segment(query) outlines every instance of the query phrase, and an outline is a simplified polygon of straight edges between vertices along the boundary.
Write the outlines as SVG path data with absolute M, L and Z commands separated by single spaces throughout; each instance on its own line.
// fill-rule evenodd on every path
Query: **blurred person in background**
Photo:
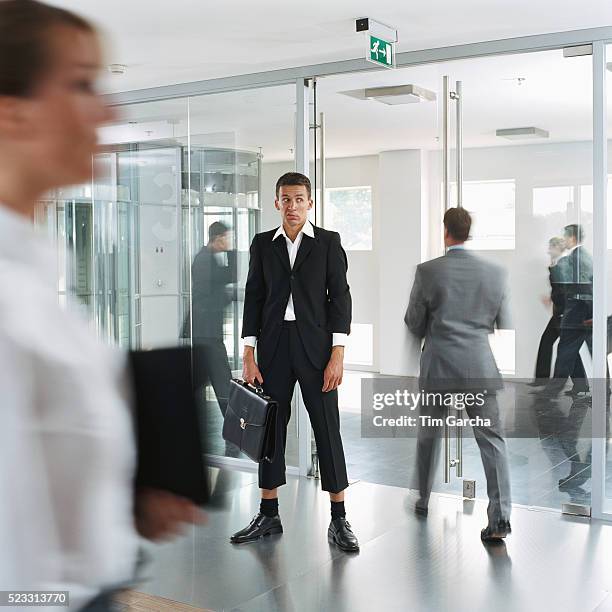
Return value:
M 487 485 L 488 507 L 488 524 L 481 532 L 481 539 L 486 542 L 500 541 L 510 534 L 511 492 L 507 451 L 496 393 L 503 388 L 503 381 L 490 345 L 489 336 L 495 329 L 512 329 L 506 274 L 504 269 L 476 255 L 464 247 L 469 238 L 472 221 L 469 212 L 462 208 L 448 208 L 444 215 L 444 244 L 447 250 L 445 255 L 418 265 L 404 322 L 415 337 L 423 341 L 420 363 L 419 388 L 427 392 L 460 393 L 470 392 L 482 394 L 483 401 L 464 406 L 468 417 L 474 419 L 480 418 L 483 424 L 473 425 L 474 437 L 479 448 Z M 427 516 L 442 435 L 442 426 L 419 423 L 417 443 L 417 484 L 419 496 L 414 509 L 418 516 Z M 447 408 L 439 393 L 432 403 L 421 403 L 419 416 L 443 419 Z
M 224 324 L 226 310 L 236 298 L 237 266 L 236 251 L 231 249 L 231 234 L 227 225 L 216 220 L 208 228 L 209 242 L 197 253 L 192 266 L 192 328 L 194 361 L 193 366 L 193 377 L 197 400 L 200 405 L 206 406 L 206 398 L 205 389 L 208 382 L 212 385 L 223 417 L 226 413 L 232 374 L 224 339 Z M 238 448 L 226 440 L 225 445 L 225 456 L 238 457 L 240 453 Z
M 187 500 L 159 490 L 134 490 L 135 449 L 130 408 L 126 400 L 125 355 L 98 342 L 86 323 L 58 307 L 55 251 L 36 234 L 31 221 L 38 200 L 47 192 L 57 187 L 91 181 L 92 156 L 97 148 L 97 128 L 112 116 L 94 90 L 102 61 L 99 38 L 90 23 L 69 12 L 31 0 L 1 0 L 0 5 L 0 389 L 2 421 L 0 427 L 0 590 L 69 590 L 70 610 L 104 611 L 112 609 L 113 593 L 134 578 L 139 543 L 138 534 L 155 540 L 177 533 L 183 524 L 200 520 L 195 507 Z
M 230 249 L 231 236 L 229 229 L 224 223 L 216 221 L 208 227 L 209 241 L 197 254 L 192 265 L 192 331 L 196 362 L 194 369 L 194 383 L 200 397 L 203 393 L 203 388 L 209 379 L 214 389 L 222 415 L 225 415 L 229 394 L 230 380 L 232 376 L 224 340 L 224 322 L 226 309 L 234 300 L 227 287 L 236 282 L 236 253 Z
M 552 306 L 552 315 L 541 337 L 536 360 L 535 379 L 529 386 L 544 386 L 550 377 L 552 366 L 552 352 L 554 344 L 559 337 L 561 320 L 565 306 L 565 291 L 564 286 L 560 281 L 558 263 L 564 256 L 566 246 L 564 237 L 552 237 L 549 241 L 548 253 L 550 257 L 549 278 L 551 289 L 550 295 L 543 297 L 542 301 L 546 307 Z
M 580 397 L 589 393 L 590 385 L 580 355 L 581 346 L 586 343 L 588 349 L 592 356 L 593 278 L 593 265 L 592 256 L 583 244 L 584 234 L 582 226 L 574 223 L 564 227 L 564 237 L 568 254 L 560 259 L 555 267 L 555 279 L 562 287 L 564 299 L 564 309 L 562 315 L 553 378 L 548 381 L 541 393 L 545 399 L 555 399 L 560 393 L 570 376 L 574 385 L 568 394 Z

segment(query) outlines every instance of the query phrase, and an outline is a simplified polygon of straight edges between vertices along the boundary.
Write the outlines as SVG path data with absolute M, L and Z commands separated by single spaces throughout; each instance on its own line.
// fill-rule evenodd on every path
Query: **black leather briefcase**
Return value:
M 261 387 L 256 387 L 239 379 L 231 379 L 230 384 L 229 399 L 223 427 L 223 438 L 237 446 L 244 453 L 255 462 L 260 463 L 266 461 L 271 463 L 275 454 L 277 403 L 271 398 L 265 395 Z

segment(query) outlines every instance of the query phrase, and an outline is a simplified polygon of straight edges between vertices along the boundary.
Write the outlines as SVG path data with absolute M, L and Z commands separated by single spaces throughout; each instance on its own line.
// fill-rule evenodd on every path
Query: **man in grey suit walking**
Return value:
M 486 477 L 489 502 L 487 527 L 482 530 L 481 537 L 484 541 L 500 540 L 510 533 L 510 485 L 506 446 L 503 438 L 496 393 L 504 386 L 487 338 L 496 326 L 501 329 L 511 327 L 506 286 L 506 275 L 503 269 L 478 257 L 464 248 L 471 226 L 471 216 L 463 208 L 451 208 L 444 214 L 444 241 L 448 250 L 445 256 L 420 264 L 417 268 L 405 321 L 411 332 L 424 342 L 421 358 L 419 387 L 427 393 L 435 393 L 436 401 L 421 404 L 421 414 L 444 418 L 447 408 L 441 397 L 451 394 L 480 394 L 481 400 L 465 407 L 469 417 L 489 424 L 473 426 L 475 439 L 479 447 Z M 421 418 L 417 446 L 417 466 L 419 497 L 415 510 L 426 516 L 442 433 L 441 426 L 424 426 Z

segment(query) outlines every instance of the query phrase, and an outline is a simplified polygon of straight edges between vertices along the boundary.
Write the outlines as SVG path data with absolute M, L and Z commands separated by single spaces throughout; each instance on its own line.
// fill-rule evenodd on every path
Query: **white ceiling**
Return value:
M 113 92 L 359 57 L 364 54 L 364 36 L 354 32 L 354 18 L 369 16 L 396 27 L 399 32 L 399 52 L 539 33 L 612 25 L 612 2 L 608 0 L 432 0 L 425 2 L 393 0 L 306 0 L 227 0 L 215 3 L 191 0 L 50 0 L 54 4 L 78 11 L 96 21 L 108 35 L 108 62 L 126 64 L 129 68 L 125 75 L 108 77 L 103 84 L 103 91 Z
M 564 58 L 561 50 L 536 53 L 480 58 L 412 67 L 395 70 L 378 69 L 372 72 L 340 75 L 320 79 L 318 83 L 317 111 L 324 111 L 326 118 L 326 146 L 328 158 L 374 154 L 387 150 L 416 148 L 437 149 L 441 144 L 435 139 L 441 136 L 441 90 L 443 74 L 463 82 L 464 142 L 466 147 L 585 141 L 592 139 L 591 82 L 591 56 Z M 105 130 L 105 142 L 124 142 L 186 137 L 189 127 L 192 144 L 262 151 L 266 161 L 291 160 L 294 143 L 295 87 L 283 86 L 203 96 L 184 100 L 172 100 L 125 107 L 120 124 Z M 374 100 L 362 100 L 347 96 L 343 92 L 372 87 L 411 83 L 437 92 L 438 101 L 390 107 Z M 551 134 L 547 140 L 509 141 L 495 136 L 496 128 L 541 127 Z M 610 122 L 612 131 L 612 71 L 609 86 Z
M 127 74 L 120 76 L 107 75 L 102 84 L 103 91 L 112 92 L 360 57 L 364 54 L 365 36 L 354 32 L 354 18 L 368 15 L 399 29 L 399 52 L 530 34 L 612 25 L 612 0 L 430 0 L 426 2 L 379 0 L 374 3 L 361 0 L 311 0 L 299 3 L 295 0 L 227 0 L 215 3 L 191 0 L 52 0 L 55 4 L 76 10 L 95 20 L 108 35 L 108 62 L 127 64 Z M 550 131 L 550 142 L 578 141 L 591 139 L 591 70 L 589 57 L 563 58 L 561 50 L 541 53 L 473 59 L 394 70 L 376 69 L 371 72 L 329 77 L 319 80 L 318 110 L 326 112 L 328 157 L 374 154 L 384 150 L 411 148 L 437 149 L 439 145 L 441 110 L 439 102 L 394 106 L 348 97 L 340 92 L 394 84 L 415 84 L 440 93 L 443 74 L 464 81 L 464 130 L 466 147 L 517 144 L 494 136 L 497 128 L 534 126 Z M 193 144 L 262 150 L 267 161 L 292 159 L 294 141 L 295 92 L 292 85 L 191 98 L 189 124 Z M 107 129 L 103 138 L 108 143 L 186 136 L 188 126 L 187 100 L 172 100 L 124 108 L 121 124 Z

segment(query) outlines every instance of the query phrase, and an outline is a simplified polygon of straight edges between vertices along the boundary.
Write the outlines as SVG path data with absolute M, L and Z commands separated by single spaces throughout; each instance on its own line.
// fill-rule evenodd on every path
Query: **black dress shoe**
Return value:
M 357 539 L 353 532 L 349 523 L 344 517 L 331 520 L 328 530 L 328 541 L 337 545 L 342 550 L 346 552 L 354 552 L 359 551 L 359 544 Z
M 573 472 L 573 471 L 566 477 L 559 479 L 558 484 L 561 489 L 567 488 L 568 489 L 580 487 L 588 481 L 591 476 L 590 472 L 590 468 L 587 468 L 577 473 Z
M 265 536 L 273 534 L 282 533 L 283 529 L 279 514 L 274 517 L 268 517 L 259 512 L 252 520 L 249 525 L 231 536 L 230 541 L 233 543 L 245 543 L 255 541 Z
M 511 526 L 509 521 L 505 520 L 500 520 L 492 526 L 492 524 L 481 530 L 481 540 L 484 542 L 498 542 L 502 540 L 511 533 Z
M 590 396 L 590 391 L 587 389 L 578 389 L 574 388 L 568 390 L 564 392 L 564 395 L 570 397 L 580 398 L 584 398 Z

